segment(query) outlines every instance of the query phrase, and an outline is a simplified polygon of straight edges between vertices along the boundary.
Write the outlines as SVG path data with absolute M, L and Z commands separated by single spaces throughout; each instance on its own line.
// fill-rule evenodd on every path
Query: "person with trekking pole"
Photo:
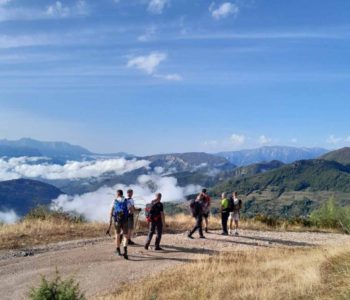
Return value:
M 122 190 L 118 190 L 116 199 L 112 202 L 110 211 L 109 216 L 110 221 L 109 223 L 109 227 L 106 233 L 108 235 L 110 235 L 110 231 L 113 223 L 115 228 L 115 238 L 116 248 L 115 255 L 122 256 L 126 259 L 128 259 L 127 247 L 128 245 L 128 218 L 129 212 L 127 199 L 124 198 Z M 122 254 L 120 249 L 121 243 L 121 234 L 122 230 L 124 237 L 123 242 L 124 250 L 124 254 Z
M 234 233 L 237 237 L 239 235 L 238 231 L 240 215 L 240 211 L 242 208 L 242 200 L 238 198 L 238 193 L 236 192 L 234 192 L 232 196 L 229 200 L 229 208 L 230 214 L 229 219 L 230 223 L 229 228 L 229 234 L 233 234 L 233 220 L 235 224 L 235 229 Z
M 149 249 L 153 236 L 157 230 L 157 234 L 155 242 L 155 250 L 157 251 L 164 250 L 160 246 L 162 235 L 163 229 L 165 226 L 165 220 L 163 204 L 161 202 L 162 196 L 161 192 L 156 194 L 156 199 L 150 203 L 146 205 L 145 214 L 146 212 L 146 218 L 149 224 L 149 231 L 147 239 L 144 247 L 147 251 Z
M 133 236 L 135 224 L 135 220 L 134 215 L 137 215 L 141 210 L 142 209 L 135 208 L 135 203 L 133 197 L 133 190 L 131 189 L 130 188 L 127 192 L 127 197 L 129 213 L 128 218 L 128 237 L 129 237 L 128 241 L 128 245 L 135 245 L 135 241 L 134 243 L 131 239 Z
M 221 212 L 222 230 L 222 235 L 228 235 L 228 227 L 229 209 L 229 201 L 226 196 L 226 195 L 225 191 L 221 196 Z
M 203 197 L 197 197 L 196 199 L 191 202 L 190 206 L 192 214 L 196 221 L 195 225 L 192 230 L 188 233 L 188 238 L 193 239 L 193 236 L 192 236 L 198 229 L 201 240 L 202 239 L 206 238 L 205 237 L 203 234 L 203 227 L 202 229 L 203 223 L 203 212 L 204 202 Z

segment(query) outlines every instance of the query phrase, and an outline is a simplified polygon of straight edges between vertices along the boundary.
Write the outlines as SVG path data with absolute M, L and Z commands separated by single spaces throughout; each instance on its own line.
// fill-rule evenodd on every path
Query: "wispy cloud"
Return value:
M 157 14 L 162 14 L 165 8 L 170 5 L 170 0 L 150 0 L 148 4 L 148 10 L 150 13 Z
M 127 66 L 129 68 L 136 68 L 145 72 L 148 74 L 153 75 L 160 63 L 167 59 L 167 54 L 163 52 L 153 52 L 148 55 L 143 56 L 139 56 L 132 58 L 128 61 Z
M 157 72 L 157 69 L 160 64 L 167 59 L 167 54 L 163 52 L 151 52 L 149 55 L 139 56 L 131 58 L 128 60 L 127 65 L 128 68 L 135 68 L 145 72 L 150 75 L 151 75 L 155 78 L 157 78 L 170 81 L 180 81 L 183 79 L 182 76 L 176 73 L 170 74 L 162 74 Z
M 144 33 L 141 35 L 137 37 L 138 41 L 143 42 L 147 42 L 153 39 L 155 35 L 156 31 L 156 26 L 152 25 L 153 26 L 148 27 Z
M 212 16 L 215 20 L 219 20 L 225 18 L 226 18 L 231 15 L 236 17 L 239 12 L 239 8 L 237 5 L 230 2 L 226 2 L 218 6 L 213 2 L 209 7 L 209 10 Z
M 232 134 L 230 138 L 232 144 L 236 147 L 241 146 L 245 144 L 246 138 L 244 135 L 236 134 Z
M 26 21 L 31 20 L 35 20 L 57 18 L 68 18 L 73 17 L 84 16 L 88 15 L 88 8 L 87 3 L 83 0 L 78 0 L 74 2 L 70 5 L 64 5 L 61 1 L 57 1 L 50 5 L 46 7 L 38 8 L 32 8 L 28 6 L 19 6 L 15 5 L 14 1 L 10 0 L 0 0 L 0 22 L 18 20 Z
M 265 135 L 261 135 L 258 139 L 258 143 L 261 145 L 267 145 L 271 143 L 272 141 L 273 140 Z
M 327 143 L 334 146 L 344 145 L 348 145 L 350 142 L 350 136 L 344 137 L 337 136 L 333 134 L 326 139 L 326 141 Z

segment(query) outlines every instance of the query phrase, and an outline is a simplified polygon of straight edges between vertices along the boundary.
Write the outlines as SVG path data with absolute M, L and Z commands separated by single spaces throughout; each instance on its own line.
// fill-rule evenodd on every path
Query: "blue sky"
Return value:
M 0 138 L 16 139 L 24 136 L 45 140 L 63 140 L 82 145 L 99 152 L 125 151 L 137 154 L 168 152 L 199 151 L 213 152 L 272 145 L 316 146 L 334 148 L 350 145 L 349 113 L 350 109 L 350 0 L 295 0 L 291 1 L 265 0 L 210 1 L 202 0 L 92 0 L 48 1 L 0 0 Z

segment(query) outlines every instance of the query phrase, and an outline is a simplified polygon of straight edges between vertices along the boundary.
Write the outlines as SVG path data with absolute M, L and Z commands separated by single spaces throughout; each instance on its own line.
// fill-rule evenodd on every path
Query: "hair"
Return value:
M 156 197 L 159 198 L 157 197 L 161 198 L 162 196 L 162 194 L 160 193 L 156 193 Z
M 202 189 L 202 193 L 207 193 L 207 189 Z
M 234 194 L 234 196 L 238 196 L 238 192 L 236 191 L 232 194 Z
M 126 192 L 129 193 L 133 193 L 133 191 L 134 190 L 130 189 Z
M 121 196 L 123 196 L 123 191 L 121 190 L 117 190 L 117 194 Z
M 226 198 L 226 192 L 223 192 L 221 196 L 225 198 Z

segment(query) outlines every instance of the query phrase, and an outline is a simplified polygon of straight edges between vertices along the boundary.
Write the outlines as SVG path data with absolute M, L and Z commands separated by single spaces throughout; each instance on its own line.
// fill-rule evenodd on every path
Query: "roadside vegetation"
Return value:
M 183 265 L 131 285 L 123 285 L 116 294 L 99 298 L 104 300 L 147 299 L 161 300 L 166 299 L 294 299 L 349 299 L 350 293 L 350 245 L 343 245 L 343 247 L 322 249 L 263 249 L 240 252 L 228 252 L 206 259 Z
M 79 239 L 105 237 L 105 233 L 107 226 L 105 223 L 94 223 L 88 222 L 80 215 L 72 214 L 61 211 L 52 211 L 44 206 L 40 206 L 33 210 L 24 218 L 20 222 L 10 225 L 0 225 L 0 249 L 17 249 L 63 241 L 75 240 Z M 246 219 L 243 217 L 240 223 L 241 229 L 262 230 L 267 231 L 271 230 L 278 231 L 313 231 L 350 233 L 350 208 L 337 205 L 334 199 L 331 199 L 312 213 L 309 218 L 297 218 L 285 220 L 273 216 L 257 215 L 253 218 Z M 174 233 L 183 232 L 189 229 L 192 225 L 194 221 L 190 215 L 182 213 L 166 217 L 166 226 L 165 231 L 169 233 Z M 221 230 L 221 224 L 220 215 L 217 214 L 211 217 L 210 224 L 210 230 Z M 141 219 L 138 224 L 136 231 L 138 235 L 147 233 L 147 223 Z

